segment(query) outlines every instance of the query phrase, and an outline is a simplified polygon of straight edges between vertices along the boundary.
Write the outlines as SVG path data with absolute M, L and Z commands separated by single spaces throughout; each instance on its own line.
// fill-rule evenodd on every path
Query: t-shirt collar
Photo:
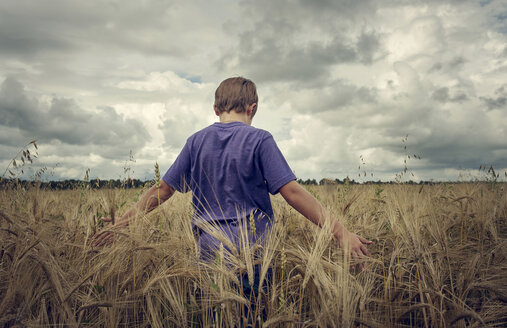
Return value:
M 239 121 L 232 121 L 234 122 L 223 123 L 219 122 L 215 122 L 213 125 L 213 126 L 222 127 L 232 127 L 236 126 L 247 125 L 246 123 Z

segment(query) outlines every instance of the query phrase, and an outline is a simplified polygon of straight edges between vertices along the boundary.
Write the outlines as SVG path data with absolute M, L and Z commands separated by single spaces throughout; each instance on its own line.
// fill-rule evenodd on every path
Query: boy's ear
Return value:
M 257 103 L 254 103 L 247 106 L 247 115 L 254 115 L 256 112 L 257 107 Z
M 216 116 L 220 116 L 220 112 L 218 110 L 216 105 L 212 106 L 214 107 L 214 109 Z

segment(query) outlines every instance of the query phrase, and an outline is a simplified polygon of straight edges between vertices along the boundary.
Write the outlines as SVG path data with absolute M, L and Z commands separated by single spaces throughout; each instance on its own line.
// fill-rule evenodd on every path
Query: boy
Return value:
M 325 221 L 329 219 L 334 237 L 339 241 L 340 247 L 348 249 L 354 258 L 370 255 L 365 245 L 371 242 L 348 231 L 339 221 L 332 219 L 318 201 L 305 189 L 296 182 L 296 178 L 269 132 L 250 126 L 257 109 L 258 98 L 255 85 L 252 81 L 241 77 L 225 79 L 215 91 L 214 110 L 220 121 L 190 136 L 178 157 L 160 182 L 159 189 L 155 185 L 140 199 L 138 203 L 115 223 L 115 227 L 125 227 L 138 210 L 146 213 L 152 210 L 172 196 L 175 191 L 186 192 L 192 189 L 193 195 L 192 200 L 194 209 L 193 224 L 194 231 L 198 237 L 198 243 L 202 259 L 209 260 L 214 258 L 220 242 L 210 230 L 202 227 L 207 224 L 222 231 L 230 241 L 229 245 L 238 248 L 241 242 L 240 230 L 242 218 L 249 218 L 255 226 L 254 234 L 259 242 L 271 226 L 273 214 L 269 193 L 275 194 L 279 192 L 290 205 L 315 224 L 323 226 Z M 243 287 L 243 295 L 251 300 L 250 311 L 245 304 L 245 313 L 250 312 L 247 319 L 252 322 L 252 314 L 256 312 L 256 301 L 259 288 L 259 269 L 257 266 L 252 287 L 244 275 L 240 277 Z M 112 231 L 98 232 L 93 238 L 92 246 L 101 246 L 111 241 L 113 237 Z M 247 227 L 250 236 L 253 228 L 250 223 Z M 112 219 L 102 218 L 109 223 Z
M 331 218 L 319 202 L 305 189 L 298 184 L 295 177 L 269 132 L 252 127 L 252 120 L 257 110 L 258 99 L 255 84 L 250 80 L 240 77 L 225 79 L 216 90 L 214 109 L 220 121 L 196 133 L 189 138 L 179 156 L 160 182 L 160 187 L 153 186 L 132 209 L 115 222 L 116 227 L 126 226 L 138 209 L 146 213 L 159 206 L 158 199 L 163 202 L 170 198 L 176 190 L 182 192 L 193 191 L 194 220 L 197 225 L 199 220 L 208 221 L 229 227 L 224 230 L 233 241 L 239 238 L 230 227 L 239 226 L 237 221 L 241 215 L 254 215 L 256 235 L 261 236 L 270 227 L 273 214 L 268 192 L 272 194 L 280 193 L 291 206 L 312 222 L 320 226 L 324 225 L 325 220 L 331 220 L 331 229 L 340 246 L 349 250 L 352 257 L 357 258 L 370 255 L 365 245 L 372 242 L 348 231 L 337 219 Z M 213 253 L 220 241 L 199 230 L 201 253 Z M 98 232 L 93 238 L 93 246 L 101 246 L 113 239 L 112 232 Z M 111 218 L 103 218 L 105 222 L 110 222 Z
M 258 98 L 255 85 L 252 81 L 241 77 L 225 79 L 216 90 L 215 96 L 214 111 L 221 120 L 189 137 L 183 149 L 176 160 L 161 180 L 159 189 L 154 186 L 142 197 L 138 203 L 115 223 L 116 227 L 126 226 L 138 209 L 146 213 L 158 207 L 158 198 L 162 202 L 170 198 L 176 190 L 182 192 L 192 190 L 194 213 L 193 225 L 198 234 L 201 253 L 205 257 L 212 256 L 220 242 L 208 233 L 199 228 L 200 222 L 210 222 L 219 227 L 228 227 L 223 230 L 235 245 L 238 245 L 239 221 L 241 217 L 253 215 L 256 236 L 262 236 L 270 227 L 273 214 L 269 194 L 280 193 L 289 204 L 308 219 L 319 226 L 323 226 L 326 220 L 331 220 L 331 227 L 334 237 L 338 240 L 340 247 L 348 249 L 354 259 L 370 255 L 365 245 L 372 242 L 348 231 L 337 219 L 332 219 L 319 202 L 305 189 L 298 184 L 295 177 L 269 132 L 250 126 L 257 109 Z M 113 233 L 105 231 L 97 233 L 93 239 L 93 246 L 101 246 L 113 239 Z M 104 221 L 112 221 L 105 217 Z

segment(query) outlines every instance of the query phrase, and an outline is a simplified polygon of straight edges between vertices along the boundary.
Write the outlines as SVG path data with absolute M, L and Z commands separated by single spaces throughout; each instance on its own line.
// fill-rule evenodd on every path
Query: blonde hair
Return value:
M 234 78 L 229 78 L 221 82 L 215 93 L 215 106 L 220 113 L 227 112 L 234 110 L 239 113 L 246 111 L 247 106 L 258 102 L 258 98 L 255 84 L 251 80 L 241 77 L 232 77 Z M 255 107 L 253 114 L 255 114 L 256 109 Z

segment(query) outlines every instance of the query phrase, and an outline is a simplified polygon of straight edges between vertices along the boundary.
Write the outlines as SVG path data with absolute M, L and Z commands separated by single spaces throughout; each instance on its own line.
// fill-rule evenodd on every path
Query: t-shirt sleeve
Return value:
M 172 187 L 176 190 L 183 193 L 190 191 L 191 167 L 191 162 L 190 155 L 189 142 L 187 141 L 185 145 L 175 161 L 172 165 L 167 171 L 163 177 L 163 179 L 168 185 Z
M 296 178 L 271 135 L 270 135 L 261 142 L 259 149 L 260 162 L 265 180 L 267 184 L 269 192 L 274 195 L 278 192 L 280 188 L 289 182 L 296 179 Z

